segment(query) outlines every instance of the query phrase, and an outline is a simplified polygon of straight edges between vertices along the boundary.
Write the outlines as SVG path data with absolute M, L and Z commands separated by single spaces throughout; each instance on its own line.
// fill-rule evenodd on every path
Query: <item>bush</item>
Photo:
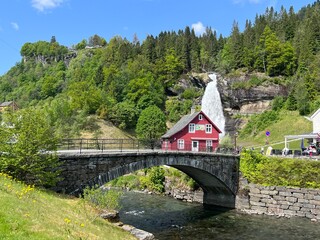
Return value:
M 244 176 L 252 183 L 260 184 L 268 186 L 285 186 L 305 188 L 320 188 L 320 162 L 297 159 L 282 158 L 268 157 L 252 151 L 246 150 L 241 152 L 240 166 L 240 170 Z
M 165 175 L 165 171 L 160 167 L 153 167 L 148 174 L 150 180 L 151 186 L 150 186 L 152 190 L 153 190 L 160 193 L 164 192 L 165 188 L 164 187 Z
M 183 93 L 181 95 L 182 98 L 185 99 L 191 99 L 191 100 L 196 98 L 200 96 L 203 93 L 195 88 L 188 88 L 186 89 L 185 89 Z
M 135 189 L 139 189 L 140 185 L 140 181 L 138 176 L 133 174 L 128 174 L 130 175 L 125 175 L 117 178 L 111 181 L 108 185 L 112 186 L 113 187 L 118 187 L 128 189 L 130 190 Z
M 120 198 L 123 192 L 112 190 L 105 191 L 100 188 L 92 188 L 86 187 L 83 193 L 83 199 L 90 203 L 97 208 L 101 209 L 110 210 L 119 210 L 121 207 L 119 201 Z

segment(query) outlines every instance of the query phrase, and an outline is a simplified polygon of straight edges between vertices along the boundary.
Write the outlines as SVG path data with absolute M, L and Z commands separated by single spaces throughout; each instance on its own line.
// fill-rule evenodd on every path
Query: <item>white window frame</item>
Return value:
M 184 139 L 178 139 L 177 144 L 177 148 L 180 149 L 184 149 Z
M 199 114 L 198 117 L 199 120 L 202 120 L 203 119 L 203 115 L 201 114 Z
M 195 123 L 189 123 L 189 133 L 195 133 Z
M 210 124 L 206 124 L 206 131 L 205 129 L 206 133 L 212 133 L 212 125 Z
M 211 140 L 206 140 L 206 147 L 212 147 L 213 145 L 213 141 Z

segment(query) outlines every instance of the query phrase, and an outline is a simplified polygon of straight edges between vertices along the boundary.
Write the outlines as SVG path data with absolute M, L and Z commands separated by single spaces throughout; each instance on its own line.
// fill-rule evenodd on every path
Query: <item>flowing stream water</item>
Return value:
M 224 132 L 225 124 L 225 119 L 219 91 L 218 92 L 217 85 L 217 81 L 216 74 L 212 73 L 214 74 L 209 74 L 209 77 L 212 81 L 208 83 L 203 96 L 202 101 L 202 110 L 211 120 L 222 132 L 222 134 L 220 134 L 220 137 L 224 136 L 225 130 Z
M 192 240 L 203 240 L 208 239 L 227 240 L 231 239 L 244 240 L 312 240 L 320 239 L 320 224 L 311 222 L 309 219 L 303 218 L 279 218 L 261 215 L 248 215 L 235 210 L 219 209 L 204 209 L 202 204 L 182 202 L 169 197 L 132 192 L 125 192 L 121 200 L 122 208 L 120 212 L 120 220 L 125 223 L 152 233 L 160 240 L 175 240 L 179 239 Z

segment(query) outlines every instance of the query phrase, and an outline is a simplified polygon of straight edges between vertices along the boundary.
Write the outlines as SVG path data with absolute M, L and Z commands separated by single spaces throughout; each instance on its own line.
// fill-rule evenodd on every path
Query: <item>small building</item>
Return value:
M 13 101 L 7 101 L 0 104 L 0 112 L 2 112 L 6 110 L 10 110 L 14 111 L 19 109 L 18 108 L 17 104 Z
M 183 116 L 176 124 L 161 137 L 162 141 L 162 150 L 168 150 L 191 151 L 214 151 L 218 147 L 219 141 L 219 134 L 221 131 L 209 118 L 204 112 L 200 111 L 201 112 L 192 112 L 191 114 Z
M 309 119 L 312 121 L 313 125 L 313 133 L 320 133 L 320 108 L 314 113 L 313 113 Z

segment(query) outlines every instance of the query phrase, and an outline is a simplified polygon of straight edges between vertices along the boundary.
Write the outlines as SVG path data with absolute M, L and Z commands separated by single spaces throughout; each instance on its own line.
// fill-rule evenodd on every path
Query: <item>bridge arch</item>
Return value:
M 121 176 L 143 169 L 151 167 L 165 165 L 173 167 L 185 173 L 195 180 L 204 191 L 204 196 L 203 203 L 209 205 L 214 205 L 232 208 L 235 208 L 235 197 L 238 187 L 239 157 L 234 155 L 198 153 L 188 152 L 161 152 L 151 151 L 153 152 L 135 153 L 114 153 L 94 155 L 86 155 L 82 154 L 77 156 L 59 156 L 63 162 L 62 171 L 64 174 L 64 180 L 60 185 L 67 185 L 64 189 L 67 193 L 71 193 L 75 194 L 81 191 L 83 187 L 97 185 L 101 186 L 106 183 Z M 73 169 L 71 172 L 67 169 Z

